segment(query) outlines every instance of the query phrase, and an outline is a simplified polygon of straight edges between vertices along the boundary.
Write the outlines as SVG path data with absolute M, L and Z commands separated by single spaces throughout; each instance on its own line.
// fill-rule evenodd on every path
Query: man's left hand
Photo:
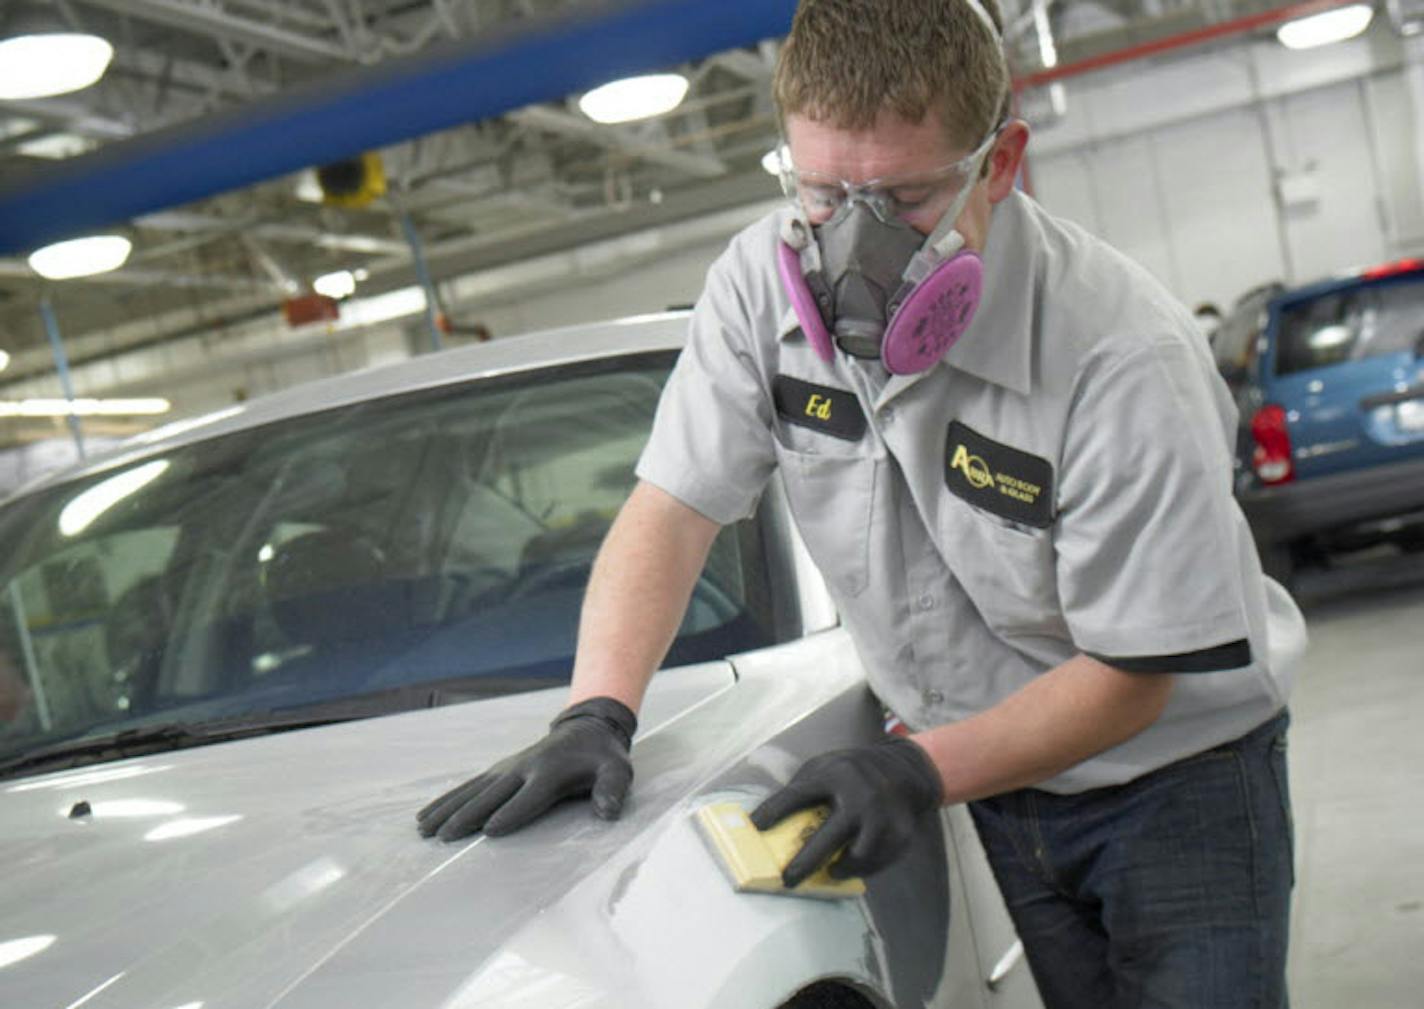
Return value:
M 844 847 L 844 851 L 829 868 L 829 874 L 837 879 L 868 875 L 888 866 L 904 852 L 923 816 L 941 804 L 942 790 L 940 775 L 924 749 L 909 739 L 896 739 L 876 744 L 829 752 L 808 760 L 785 787 L 764 800 L 750 815 L 757 830 L 765 830 L 799 809 L 828 804 L 830 815 L 783 871 L 783 884 L 793 889 Z

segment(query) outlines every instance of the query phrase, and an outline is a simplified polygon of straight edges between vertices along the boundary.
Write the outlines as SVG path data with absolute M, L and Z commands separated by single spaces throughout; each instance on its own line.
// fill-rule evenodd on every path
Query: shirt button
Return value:
M 928 689 L 923 692 L 922 697 L 925 704 L 932 707 L 941 704 L 944 700 L 944 696 L 940 691 L 932 689 Z
M 928 611 L 933 609 L 936 603 L 934 596 L 930 594 L 922 594 L 917 601 L 918 607 L 923 611 Z

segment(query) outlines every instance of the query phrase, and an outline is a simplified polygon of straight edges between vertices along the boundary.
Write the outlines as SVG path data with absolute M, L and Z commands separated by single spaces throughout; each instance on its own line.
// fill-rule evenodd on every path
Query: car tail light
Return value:
M 1424 270 L 1424 261 L 1417 259 L 1406 259 L 1364 270 L 1363 277 L 1368 280 L 1378 280 Z
M 1271 403 L 1259 409 L 1251 420 L 1251 431 L 1256 444 L 1253 454 L 1252 465 L 1259 478 L 1266 484 L 1279 484 L 1291 481 L 1295 476 L 1286 413 L 1283 407 Z

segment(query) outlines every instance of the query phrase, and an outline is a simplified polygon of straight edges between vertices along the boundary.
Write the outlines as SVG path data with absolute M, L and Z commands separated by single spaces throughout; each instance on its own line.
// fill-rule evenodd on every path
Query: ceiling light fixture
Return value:
M 590 119 L 602 124 L 616 124 L 648 118 L 664 114 L 678 107 L 686 96 L 690 82 L 680 74 L 657 74 L 627 78 L 609 83 L 588 92 L 579 99 L 579 107 Z
M 17 401 L 11 400 L 0 400 L 0 418 L 46 418 L 76 416 L 134 417 L 145 416 L 155 416 L 170 412 L 172 408 L 170 401 L 160 398 L 108 399 L 79 398 L 73 400 L 53 398 L 35 398 Z
M 20 142 L 16 148 L 18 153 L 27 157 L 51 160 L 61 160 L 87 153 L 97 147 L 97 143 L 89 138 L 63 132 L 41 136 L 36 139 Z
M 318 204 L 322 202 L 324 195 L 314 170 L 306 170 L 298 175 L 293 191 L 296 198 L 304 202 Z
M 99 36 L 73 32 L 40 32 L 31 34 L 15 34 L 0 40 L 0 100 L 16 100 L 40 98 L 73 92 L 92 86 L 104 75 L 114 56 L 113 45 Z
M 1294 50 L 1309 49 L 1349 39 L 1361 34 L 1371 23 L 1374 14 L 1372 4 L 1357 3 L 1291 21 L 1281 26 L 1277 31 L 1278 40 L 1286 47 Z
M 100 235 L 57 243 L 38 250 L 29 257 L 29 264 L 36 273 L 48 280 L 60 280 L 97 275 L 115 270 L 125 264 L 132 250 L 132 243 L 128 238 L 117 235 Z
M 351 296 L 356 292 L 357 283 L 355 275 L 350 271 L 337 271 L 317 278 L 313 283 L 313 288 L 317 293 L 336 300 L 341 300 Z

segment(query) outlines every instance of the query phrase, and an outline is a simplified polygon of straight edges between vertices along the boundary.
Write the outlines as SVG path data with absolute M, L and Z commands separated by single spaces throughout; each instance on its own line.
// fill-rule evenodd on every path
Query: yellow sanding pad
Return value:
M 764 832 L 759 832 L 752 823 L 746 810 L 737 802 L 723 802 L 701 807 L 694 817 L 703 836 L 728 873 L 736 890 L 834 899 L 860 896 L 865 892 L 865 883 L 860 878 L 834 879 L 823 866 L 795 888 L 789 890 L 782 884 L 781 873 L 810 837 L 826 820 L 828 812 L 825 806 L 803 810 L 788 817 Z

